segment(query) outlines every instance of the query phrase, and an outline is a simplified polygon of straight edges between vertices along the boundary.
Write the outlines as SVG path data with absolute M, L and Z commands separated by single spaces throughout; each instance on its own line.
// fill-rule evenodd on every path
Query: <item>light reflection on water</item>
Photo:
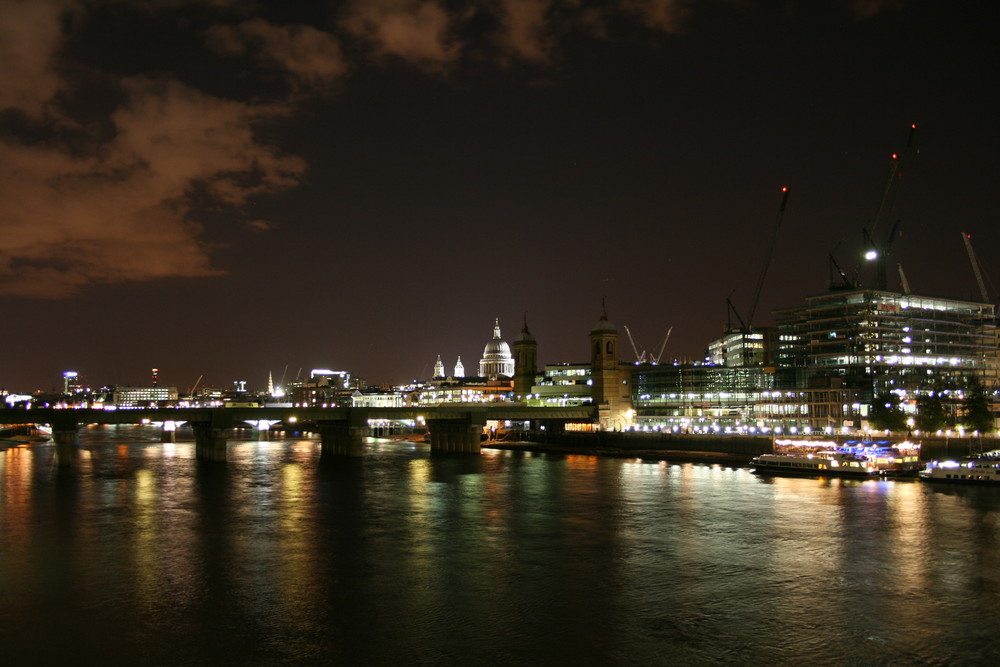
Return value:
M 756 477 L 741 468 L 486 450 L 479 458 L 432 458 L 421 445 L 372 440 L 363 460 L 321 461 L 315 440 L 232 441 L 225 465 L 198 463 L 192 442 L 160 443 L 153 428 L 87 428 L 72 469 L 56 468 L 50 443 L 0 450 L 0 621 L 4 654 L 29 662 L 142 662 L 146 664 L 292 663 L 437 664 L 491 663 L 566 664 L 804 664 L 982 664 L 1000 657 L 995 639 L 1000 629 L 1000 488 L 938 487 L 912 482 Z

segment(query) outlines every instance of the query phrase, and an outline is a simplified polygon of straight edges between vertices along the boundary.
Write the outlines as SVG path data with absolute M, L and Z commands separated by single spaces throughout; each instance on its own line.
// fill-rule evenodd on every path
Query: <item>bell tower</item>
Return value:
M 514 399 L 518 401 L 524 400 L 523 397 L 531 393 L 537 372 L 537 342 L 528 329 L 525 315 L 524 324 L 521 332 L 513 344 L 513 348 L 515 363 L 515 369 L 513 391 Z
M 598 421 L 602 429 L 623 429 L 631 424 L 632 410 L 631 383 L 631 374 L 629 368 L 618 361 L 618 331 L 614 324 L 610 322 L 602 303 L 602 315 L 590 332 L 592 399 L 598 411 Z

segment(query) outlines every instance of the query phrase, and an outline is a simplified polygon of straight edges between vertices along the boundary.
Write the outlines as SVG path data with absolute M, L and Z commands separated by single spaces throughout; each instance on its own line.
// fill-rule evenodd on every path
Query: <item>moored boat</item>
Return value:
M 752 472 L 766 474 L 818 476 L 832 476 L 870 478 L 878 475 L 878 470 L 867 460 L 849 453 L 829 451 L 801 454 L 762 454 L 752 460 Z
M 976 457 L 969 457 L 956 460 L 943 460 L 929 462 L 919 475 L 922 480 L 937 482 L 949 482 L 967 484 L 1000 484 L 1000 451 L 996 451 Z

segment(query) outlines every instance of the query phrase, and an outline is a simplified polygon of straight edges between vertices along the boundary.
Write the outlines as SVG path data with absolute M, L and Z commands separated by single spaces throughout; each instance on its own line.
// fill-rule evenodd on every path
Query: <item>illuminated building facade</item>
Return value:
M 591 390 L 593 401 L 597 408 L 598 423 L 602 429 L 625 429 L 631 426 L 633 415 L 632 376 L 631 367 L 620 362 L 618 350 L 618 330 L 604 312 L 590 332 L 591 366 Z
M 79 393 L 84 390 L 83 384 L 78 372 L 74 371 L 64 371 L 63 376 L 64 386 L 63 393 L 69 395 Z
M 774 369 L 760 366 L 730 367 L 705 363 L 666 365 L 641 364 L 633 368 L 635 420 L 640 427 L 670 430 L 680 432 L 729 429 L 772 422 L 792 416 L 797 408 L 787 407 L 785 399 L 775 389 L 777 375 Z
M 773 348 L 774 330 L 767 328 L 755 328 L 751 330 L 731 330 L 718 339 L 711 341 L 708 349 L 710 362 L 716 365 L 733 367 L 740 366 L 769 365 L 773 357 Z
M 515 363 L 508 343 L 501 338 L 499 322 L 497 317 L 493 332 L 493 338 L 485 345 L 483 356 L 479 363 L 479 376 L 486 378 L 495 379 L 502 377 L 510 378 L 514 375 Z
M 637 426 L 656 429 L 710 431 L 778 429 L 786 433 L 820 431 L 830 432 L 867 427 L 871 403 L 877 395 L 890 391 L 899 397 L 904 411 L 913 415 L 917 396 L 930 391 L 943 391 L 957 401 L 973 379 L 990 388 L 998 379 L 998 336 L 995 307 L 991 304 L 884 291 L 885 290 L 837 290 L 807 298 L 803 306 L 776 311 L 773 335 L 766 330 L 732 332 L 710 344 L 709 363 L 668 366 L 641 364 L 633 370 L 634 399 Z
M 469 403 L 506 402 L 511 400 L 512 381 L 504 378 L 493 380 L 480 380 L 469 379 L 465 381 L 436 383 L 420 388 L 411 395 L 411 405 L 435 405 L 453 403 Z
M 112 396 L 113 403 L 119 407 L 144 407 L 166 403 L 175 403 L 178 399 L 178 391 L 176 387 L 168 387 L 156 386 L 154 387 L 118 387 L 114 389 Z
M 784 366 L 808 369 L 807 378 L 842 377 L 846 384 L 874 392 L 901 390 L 911 392 L 938 385 L 962 385 L 971 377 L 989 385 L 997 376 L 997 343 L 995 306 L 991 304 L 873 290 L 831 291 L 807 298 L 805 306 L 775 312 L 779 338 L 775 361 Z
M 547 407 L 558 407 L 588 405 L 593 402 L 592 393 L 591 364 L 579 364 L 559 363 L 546 365 L 541 376 L 537 376 L 535 384 L 531 387 L 529 405 Z

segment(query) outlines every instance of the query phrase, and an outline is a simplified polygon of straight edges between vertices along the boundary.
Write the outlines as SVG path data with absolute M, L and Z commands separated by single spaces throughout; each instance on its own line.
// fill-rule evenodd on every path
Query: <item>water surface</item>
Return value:
M 1000 488 L 936 486 L 918 482 L 756 477 L 743 468 L 484 450 L 482 457 L 432 458 L 423 444 L 371 440 L 363 459 L 322 460 L 316 440 L 232 441 L 225 465 L 195 461 L 193 442 L 159 443 L 151 427 L 95 427 L 82 431 L 79 456 L 69 469 L 56 466 L 51 443 L 0 450 L 0 632 L 3 654 L 22 664 L 89 663 L 200 664 L 520 664 L 541 665 L 728 664 L 988 664 L 1000 658 Z

